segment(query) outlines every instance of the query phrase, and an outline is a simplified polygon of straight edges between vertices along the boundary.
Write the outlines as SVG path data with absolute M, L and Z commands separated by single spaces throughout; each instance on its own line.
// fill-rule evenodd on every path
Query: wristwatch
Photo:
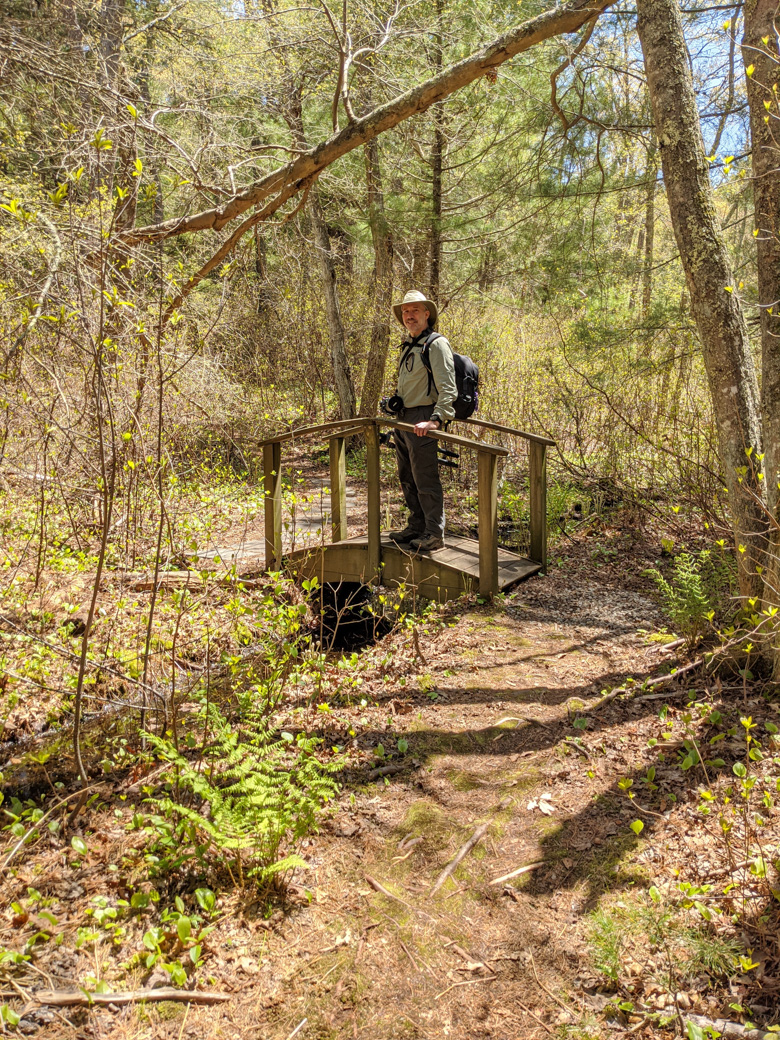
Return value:
M 440 417 L 436 415 L 432 415 L 430 421 L 434 421 L 438 423 L 438 427 L 441 429 L 443 425 L 442 421 Z

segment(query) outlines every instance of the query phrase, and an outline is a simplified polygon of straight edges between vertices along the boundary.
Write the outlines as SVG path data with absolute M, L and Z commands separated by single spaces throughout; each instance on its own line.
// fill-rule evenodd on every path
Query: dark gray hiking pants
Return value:
M 437 440 L 430 436 L 418 437 L 415 433 L 395 430 L 393 434 L 396 450 L 399 477 L 406 504 L 410 512 L 409 525 L 428 535 L 444 536 L 444 500 L 437 459 Z M 405 409 L 400 417 L 403 422 L 413 425 L 430 418 L 434 408 L 433 404 Z

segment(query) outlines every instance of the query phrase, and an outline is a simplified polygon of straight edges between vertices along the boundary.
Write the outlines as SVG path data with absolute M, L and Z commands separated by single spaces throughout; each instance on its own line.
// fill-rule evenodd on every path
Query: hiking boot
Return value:
M 411 547 L 421 552 L 430 552 L 444 548 L 444 542 L 441 536 L 434 534 L 425 534 L 414 539 L 409 543 Z
M 397 544 L 406 544 L 411 542 L 416 539 L 424 538 L 424 531 L 407 525 L 407 527 L 400 531 L 392 531 L 388 532 L 389 539 Z

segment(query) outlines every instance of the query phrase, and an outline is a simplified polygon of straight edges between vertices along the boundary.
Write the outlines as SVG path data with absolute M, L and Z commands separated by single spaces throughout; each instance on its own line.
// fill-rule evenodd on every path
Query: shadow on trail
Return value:
M 428 729 L 407 731 L 408 757 L 429 765 L 436 756 L 487 756 L 493 761 L 481 778 L 495 788 L 496 803 L 513 792 L 510 773 L 529 776 L 539 755 L 556 750 L 556 774 L 550 784 L 566 783 L 564 773 L 575 774 L 579 784 L 591 769 L 597 773 L 599 761 L 610 760 L 613 777 L 577 812 L 549 817 L 549 829 L 540 842 L 544 865 L 515 882 L 532 896 L 576 891 L 576 912 L 581 916 L 593 910 L 603 895 L 628 888 L 647 887 L 655 883 L 652 859 L 640 864 L 630 854 L 660 828 L 674 847 L 671 855 L 685 865 L 680 879 L 695 884 L 712 883 L 714 858 L 721 867 L 730 863 L 725 841 L 718 836 L 717 810 L 706 824 L 715 836 L 708 862 L 702 861 L 698 845 L 690 840 L 701 818 L 701 788 L 725 775 L 734 781 L 733 765 L 745 759 L 745 739 L 739 717 L 749 714 L 766 740 L 765 720 L 773 724 L 776 714 L 762 696 L 753 696 L 746 705 L 725 695 L 697 694 L 697 686 L 670 685 L 666 698 L 612 702 L 588 717 L 589 726 L 583 737 L 587 755 L 571 745 L 583 734 L 567 720 L 509 730 L 496 726 L 460 730 Z M 705 761 L 683 770 L 682 763 L 691 748 L 678 733 L 673 739 L 661 740 L 663 706 L 688 707 L 689 703 L 706 703 L 708 712 L 722 713 L 717 724 L 698 718 L 696 739 Z M 767 881 L 765 908 L 756 907 L 754 943 L 780 963 L 780 942 L 757 923 L 764 911 L 779 918 Z M 441 784 L 426 784 L 425 774 L 403 770 L 389 777 L 392 783 L 414 783 L 446 809 Z M 619 726 L 645 723 L 650 718 L 658 719 L 657 744 L 650 749 L 645 736 L 627 734 L 626 744 L 620 744 Z M 470 690 L 468 700 L 478 704 L 493 699 L 510 700 L 506 691 Z M 386 731 L 362 731 L 363 742 L 388 742 Z M 555 692 L 555 704 L 579 693 L 580 687 Z M 733 907 L 727 894 L 722 902 L 725 913 L 737 911 L 735 891 Z M 515 700 L 528 704 L 523 698 L 539 691 L 514 691 Z M 365 773 L 344 778 L 346 783 L 366 781 Z M 631 822 L 642 820 L 641 838 L 632 831 Z M 762 809 L 758 788 L 750 812 Z M 529 827 L 535 828 L 541 818 L 528 816 Z M 497 720 L 511 714 L 511 710 L 497 713 Z M 650 854 L 658 859 L 663 855 L 654 848 Z M 734 858 L 745 858 L 743 847 Z M 743 839 L 734 837 L 735 849 Z

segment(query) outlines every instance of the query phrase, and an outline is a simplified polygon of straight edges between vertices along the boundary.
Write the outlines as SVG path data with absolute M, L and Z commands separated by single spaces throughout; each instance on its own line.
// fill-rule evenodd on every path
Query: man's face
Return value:
M 413 303 L 402 305 L 402 316 L 404 325 L 414 338 L 427 328 L 430 315 L 430 311 L 422 303 L 417 302 Z

